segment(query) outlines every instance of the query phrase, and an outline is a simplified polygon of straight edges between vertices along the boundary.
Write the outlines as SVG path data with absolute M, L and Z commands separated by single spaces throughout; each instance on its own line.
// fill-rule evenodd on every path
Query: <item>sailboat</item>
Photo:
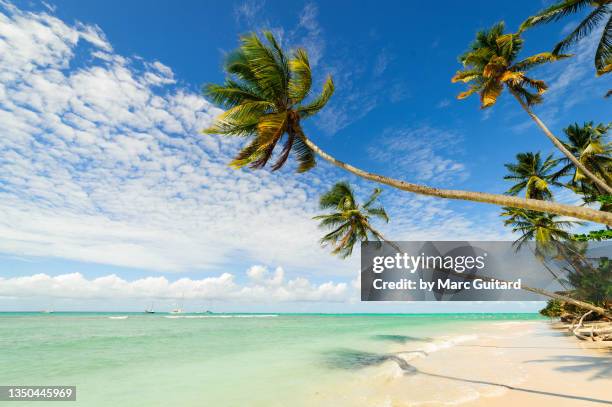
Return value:
M 150 307 L 146 309 L 145 310 L 144 312 L 148 314 L 154 314 L 155 312 L 153 308 L 153 302 L 152 302 Z
M 172 309 L 170 313 L 175 314 L 179 314 L 184 312 L 183 307 L 184 299 L 184 295 L 183 295 L 181 300 L 180 307 L 177 303 L 177 306 L 173 309 Z

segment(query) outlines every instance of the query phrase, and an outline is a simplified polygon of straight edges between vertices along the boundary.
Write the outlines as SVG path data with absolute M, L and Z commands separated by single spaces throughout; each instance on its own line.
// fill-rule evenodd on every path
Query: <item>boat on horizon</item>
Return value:
M 169 312 L 172 314 L 179 314 L 184 313 L 183 304 L 184 306 L 184 296 L 183 294 L 180 305 L 176 303 L 176 307 Z

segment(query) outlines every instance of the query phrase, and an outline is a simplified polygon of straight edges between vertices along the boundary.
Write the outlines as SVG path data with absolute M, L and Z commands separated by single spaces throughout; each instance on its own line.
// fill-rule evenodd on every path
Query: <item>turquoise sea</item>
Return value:
M 439 314 L 393 315 L 195 314 L 182 315 L 127 313 L 0 313 L 0 385 L 77 385 L 77 402 L 56 402 L 52 405 L 95 406 L 301 406 L 321 404 L 313 401 L 341 391 L 343 384 L 360 374 L 370 364 L 376 364 L 389 346 L 400 344 L 408 349 L 416 349 L 425 342 L 460 334 L 469 327 L 473 333 L 479 324 L 506 321 L 540 319 L 536 314 Z M 19 406 L 29 405 L 23 401 Z

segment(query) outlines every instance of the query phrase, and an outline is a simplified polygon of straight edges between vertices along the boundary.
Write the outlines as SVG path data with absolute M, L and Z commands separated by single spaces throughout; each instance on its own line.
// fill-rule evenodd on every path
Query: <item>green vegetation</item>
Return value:
M 315 114 L 323 108 L 333 94 L 334 86 L 331 77 L 326 78 L 321 95 L 309 99 L 308 94 L 312 83 L 311 70 L 306 51 L 298 48 L 289 58 L 271 33 L 265 32 L 266 44 L 254 33 L 241 37 L 241 46 L 227 57 L 224 68 L 229 77 L 223 85 L 209 84 L 203 89 L 206 96 L 227 109 L 223 114 L 219 115 L 205 133 L 244 137 L 250 140 L 230 164 L 234 169 L 249 165 L 253 169 L 263 169 L 271 158 L 277 145 L 284 140 L 284 145 L 272 169 L 280 169 L 287 161 L 292 151 L 298 163 L 297 171 L 304 172 L 314 167 L 316 154 L 333 164 L 362 178 L 405 191 L 442 198 L 473 201 L 569 216 L 600 223 L 612 225 L 612 214 L 588 208 L 498 194 L 436 188 L 395 179 L 363 170 L 336 159 L 321 149 L 304 133 L 301 122 Z
M 555 46 L 553 50 L 553 54 L 557 54 L 566 50 L 583 38 L 587 36 L 601 25 L 605 25 L 594 58 L 594 64 L 597 71 L 597 75 L 602 75 L 612 71 L 612 6 L 610 0 L 562 0 L 551 6 L 530 17 L 521 25 L 519 30 L 523 31 L 534 26 L 550 22 L 557 21 L 580 11 L 587 7 L 592 8 L 592 11 L 576 26 L 574 30 Z
M 606 138 L 611 125 L 586 123 L 582 126 L 574 124 L 565 129 L 566 141 L 559 140 L 533 112 L 532 106 L 542 103 L 547 84 L 526 74 L 531 68 L 570 57 L 560 53 L 607 20 L 595 58 L 598 75 L 610 72 L 612 37 L 610 1 L 564 0 L 526 20 L 517 33 L 504 33 L 504 23 L 499 23 L 479 33 L 467 52 L 459 58 L 465 69 L 457 72 L 451 81 L 469 84 L 468 89 L 459 95 L 460 100 L 478 92 L 482 108 L 493 106 L 506 88 L 562 154 L 560 158 L 549 156 L 542 160 L 539 152 L 518 154 L 516 163 L 505 164 L 509 172 L 504 178 L 515 182 L 505 194 L 497 194 L 436 188 L 395 179 L 363 170 L 341 161 L 321 149 L 303 132 L 302 121 L 318 113 L 327 104 L 334 92 L 334 81 L 328 76 L 319 95 L 311 97 L 312 73 L 306 50 L 299 48 L 287 54 L 271 32 L 263 31 L 264 41 L 253 33 L 241 37 L 239 48 L 228 55 L 224 67 L 228 77 L 224 83 L 207 85 L 204 90 L 206 96 L 226 109 L 205 132 L 247 138 L 248 142 L 230 164 L 234 168 L 250 167 L 254 169 L 264 168 L 272 158 L 278 144 L 283 145 L 270 169 L 277 170 L 286 164 L 291 154 L 295 157 L 298 172 L 305 172 L 315 167 L 317 155 L 334 165 L 364 179 L 405 191 L 429 196 L 494 204 L 503 208 L 504 224 L 520 235 L 516 243 L 517 250 L 528 241 L 536 241 L 536 254 L 544 263 L 552 257 L 566 259 L 570 268 L 567 281 L 573 288 L 560 294 L 530 289 L 553 298 L 542 314 L 557 316 L 571 309 L 586 309 L 609 317 L 611 281 L 609 262 L 601 262 L 596 268 L 572 247 L 579 241 L 610 239 L 612 222 L 612 163 L 611 146 Z M 345 257 L 350 255 L 356 242 L 368 239 L 385 240 L 369 221 L 372 216 L 388 221 L 384 208 L 371 208 L 381 191 L 377 188 L 364 205 L 358 205 L 348 183 L 338 183 L 321 198 L 321 209 L 334 209 L 333 213 L 315 217 L 324 228 L 335 228 L 321 239 L 322 245 L 333 244 L 332 253 Z M 529 27 L 561 18 L 589 6 L 595 8 L 590 15 L 551 52 L 543 52 L 522 59 L 518 58 L 524 42 L 520 34 Z M 554 188 L 568 188 L 582 198 L 584 206 L 554 203 Z M 607 229 L 572 235 L 570 228 L 578 223 L 563 216 L 604 224 Z M 600 202 L 599 211 L 584 205 Z
M 334 229 L 321 239 L 322 246 L 331 245 L 335 248 L 331 252 L 345 258 L 351 255 L 355 244 L 362 241 L 386 241 L 382 234 L 371 225 L 371 218 L 378 218 L 386 222 L 390 221 L 383 206 L 373 207 L 382 190 L 377 187 L 363 205 L 358 205 L 351 186 L 345 182 L 339 182 L 334 185 L 331 190 L 320 197 L 320 209 L 331 209 L 335 212 L 314 217 L 315 220 L 320 220 L 320 228 Z
M 205 87 L 205 94 L 214 102 L 227 108 L 205 132 L 211 134 L 219 134 L 251 137 L 251 142 L 239 152 L 230 165 L 235 168 L 240 168 L 246 165 L 257 169 L 265 167 L 282 138 L 286 135 L 284 145 L 278 159 L 272 166 L 272 170 L 278 170 L 285 164 L 291 151 L 299 162 L 298 172 L 304 172 L 315 166 L 314 152 L 305 144 L 300 121 L 315 114 L 324 107 L 334 92 L 334 83 L 329 75 L 325 82 L 321 94 L 305 102 L 311 90 L 312 79 L 308 56 L 305 50 L 297 48 L 288 59 L 271 32 L 265 31 L 264 36 L 269 44 L 264 44 L 257 35 L 253 34 L 241 37 L 241 47 L 227 56 L 224 68 L 230 76 L 222 85 L 210 84 Z
M 504 177 L 505 180 L 519 181 L 506 192 L 511 195 L 517 195 L 524 190 L 526 198 L 542 200 L 551 200 L 552 196 L 550 186 L 562 186 L 557 180 L 562 173 L 552 173 L 559 160 L 553 160 L 551 154 L 542 162 L 539 152 L 535 153 L 527 152 L 529 153 L 520 153 L 516 155 L 517 163 L 509 163 L 504 165 L 510 173 Z
M 480 94 L 481 108 L 487 108 L 494 105 L 505 88 L 514 96 L 521 106 L 556 147 L 587 177 L 601 189 L 612 194 L 612 187 L 589 171 L 565 146 L 548 128 L 531 109 L 533 105 L 542 103 L 543 99 L 542 94 L 549 88 L 544 81 L 531 78 L 525 75 L 526 71 L 543 64 L 559 60 L 570 56 L 543 52 L 517 61 L 524 42 L 519 33 L 504 33 L 504 22 L 499 22 L 490 29 L 478 32 L 475 41 L 470 45 L 470 49 L 459 58 L 465 69 L 458 71 L 452 79 L 453 83 L 458 82 L 471 83 L 468 90 L 458 95 L 459 100 L 476 93 Z

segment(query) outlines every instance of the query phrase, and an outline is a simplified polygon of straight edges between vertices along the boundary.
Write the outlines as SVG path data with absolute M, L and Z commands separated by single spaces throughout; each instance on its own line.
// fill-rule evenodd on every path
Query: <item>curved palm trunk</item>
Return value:
M 368 172 L 336 159 L 322 150 L 302 133 L 300 128 L 300 136 L 306 145 L 324 159 L 333 164 L 362 178 L 391 186 L 398 189 L 423 195 L 432 196 L 449 199 L 455 199 L 486 203 L 517 208 L 521 208 L 541 212 L 554 213 L 559 215 L 572 217 L 612 226 L 612 213 L 605 212 L 583 207 L 565 205 L 552 202 L 532 199 L 524 199 L 512 196 L 460 190 L 440 189 L 418 184 L 411 183 Z
M 369 224 L 368 225 L 369 229 L 379 238 L 386 243 L 393 247 L 397 252 L 402 253 L 402 251 L 394 242 L 387 239 L 384 235 L 374 228 Z
M 547 291 L 542 289 L 526 286 L 521 283 L 521 289 L 548 297 L 570 303 L 580 308 L 589 310 L 594 312 L 607 318 L 612 319 L 612 312 L 609 311 L 601 307 L 583 301 L 577 300 L 568 296 Z M 494 279 L 484 276 L 465 275 L 456 273 L 452 273 L 466 278 L 473 279 L 479 278 L 484 280 L 506 282 L 505 280 L 499 279 Z
M 608 185 L 605 181 L 599 178 L 584 166 L 563 144 L 547 127 L 539 118 L 511 88 L 510 90 L 512 93 L 519 102 L 521 106 L 534 121 L 557 148 L 581 171 L 593 182 L 600 188 L 608 194 L 612 194 L 612 187 Z

